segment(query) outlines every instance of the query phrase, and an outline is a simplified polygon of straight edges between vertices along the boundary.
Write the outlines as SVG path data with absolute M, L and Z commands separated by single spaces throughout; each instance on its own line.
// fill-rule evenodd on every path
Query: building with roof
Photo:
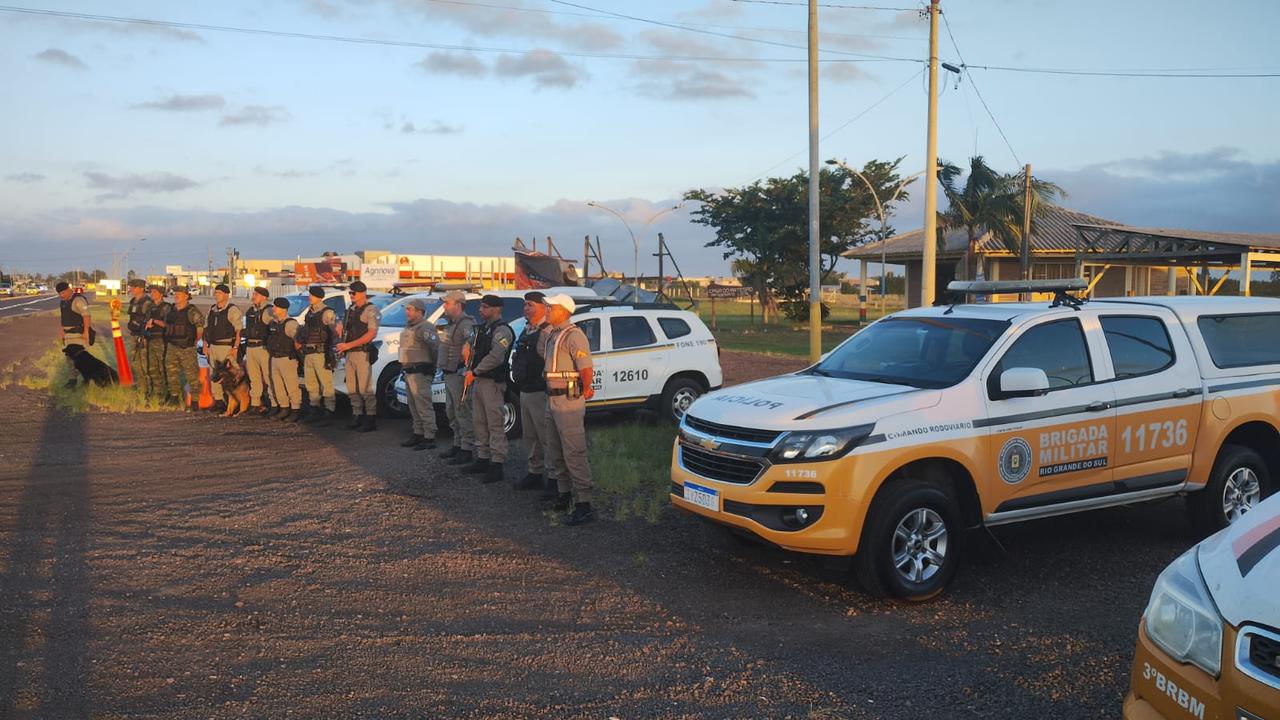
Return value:
M 1280 268 L 1280 234 L 1230 233 L 1130 226 L 1057 206 L 1047 206 L 1036 219 L 1031 246 L 1031 279 L 1083 278 L 1090 283 L 1087 293 L 1095 297 L 1145 295 L 1216 294 L 1234 272 L 1241 294 L 1249 294 L 1252 273 L 1263 268 Z M 917 229 L 846 251 L 843 256 L 860 260 L 864 277 L 867 263 L 885 262 L 906 267 L 907 306 L 919 306 L 922 274 L 923 230 Z M 1019 256 L 988 231 L 981 231 L 974 245 L 974 263 L 985 280 L 1015 280 L 1021 278 Z M 946 285 L 956 277 L 957 268 L 964 258 L 968 235 L 964 227 L 944 229 L 937 253 L 936 298 L 946 298 Z

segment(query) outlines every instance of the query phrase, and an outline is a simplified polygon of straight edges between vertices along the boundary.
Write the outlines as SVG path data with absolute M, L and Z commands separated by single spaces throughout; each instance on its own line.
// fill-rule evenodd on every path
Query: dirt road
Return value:
M 762 548 L 738 546 L 716 529 L 671 510 L 656 524 L 603 520 L 579 530 L 560 527 L 526 494 L 460 476 L 429 455 L 397 448 L 406 426 L 388 421 L 373 437 L 244 419 L 228 421 L 208 415 L 63 415 L 39 392 L 12 385 L 0 391 L 0 717 L 205 718 L 280 717 L 498 717 L 1093 718 L 1118 716 L 1139 615 L 1158 570 L 1193 542 L 1178 502 L 1099 512 L 996 530 L 1005 553 L 981 535 L 951 594 L 929 605 L 903 606 L 871 600 L 813 562 Z M 32 359 L 56 334 L 46 317 L 14 319 L 1 330 L 0 368 Z

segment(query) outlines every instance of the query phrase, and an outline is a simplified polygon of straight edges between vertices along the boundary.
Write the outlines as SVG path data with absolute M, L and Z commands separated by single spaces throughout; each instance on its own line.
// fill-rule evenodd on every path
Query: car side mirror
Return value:
M 1047 393 L 1050 387 L 1047 375 L 1041 368 L 1011 368 L 1003 371 L 1000 377 L 1000 391 L 1002 398 L 1031 397 L 1039 396 Z

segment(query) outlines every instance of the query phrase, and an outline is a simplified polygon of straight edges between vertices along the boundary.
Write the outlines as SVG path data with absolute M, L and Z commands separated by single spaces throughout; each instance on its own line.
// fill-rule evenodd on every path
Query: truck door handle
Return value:
M 1177 390 L 1172 393 L 1172 398 L 1179 399 L 1192 396 L 1198 393 L 1197 389 L 1183 388 Z
M 1097 412 L 1105 410 L 1111 407 L 1111 403 L 1100 401 L 1096 401 L 1086 406 L 1085 410 L 1089 412 Z

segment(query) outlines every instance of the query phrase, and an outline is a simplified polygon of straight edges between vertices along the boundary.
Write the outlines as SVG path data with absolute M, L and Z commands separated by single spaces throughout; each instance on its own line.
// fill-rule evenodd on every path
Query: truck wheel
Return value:
M 954 500 L 937 484 L 924 479 L 908 478 L 891 484 L 873 503 L 864 526 L 858 552 L 853 563 L 855 577 L 868 593 L 878 597 L 894 597 L 911 602 L 925 601 L 941 593 L 956 573 L 961 554 L 962 529 Z
M 660 409 L 661 415 L 676 424 L 680 422 L 691 404 L 704 394 L 704 389 L 700 384 L 690 378 L 678 377 L 669 381 L 664 389 Z
M 503 429 L 508 439 L 518 439 L 521 435 L 521 410 L 518 393 L 508 391 L 505 395 L 502 410 Z
M 1207 534 L 1215 532 L 1231 524 L 1258 505 L 1261 500 L 1270 494 L 1271 479 L 1265 460 L 1253 449 L 1235 445 L 1224 445 L 1216 460 L 1208 483 L 1203 490 L 1188 495 L 1188 507 L 1197 528 Z
M 391 362 L 383 370 L 376 383 L 376 395 L 378 408 L 381 415 L 392 418 L 409 418 L 409 411 L 408 406 L 397 399 L 395 388 L 395 382 L 401 375 L 401 365 L 397 362 Z

